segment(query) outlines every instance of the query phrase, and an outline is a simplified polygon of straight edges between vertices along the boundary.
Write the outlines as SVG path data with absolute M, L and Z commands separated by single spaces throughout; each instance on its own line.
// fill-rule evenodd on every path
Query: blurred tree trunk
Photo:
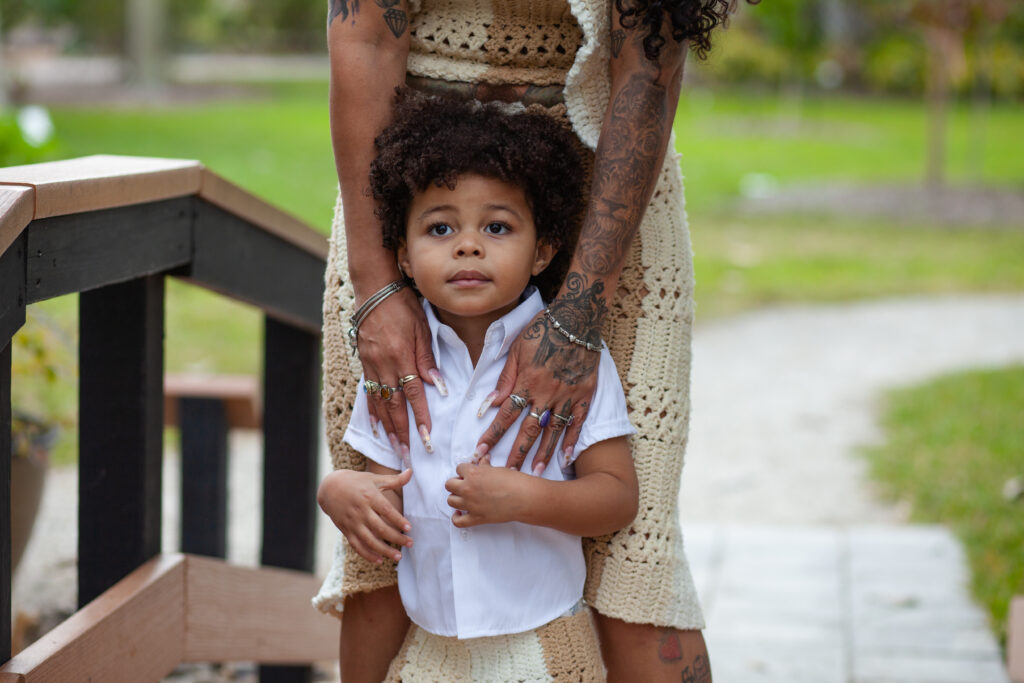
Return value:
M 927 97 L 928 110 L 926 172 L 926 184 L 931 187 L 939 188 L 945 184 L 946 133 L 947 112 L 950 86 L 949 64 L 947 59 L 949 36 L 941 27 L 929 26 L 925 30 L 925 36 L 928 52 Z
M 163 85 L 165 74 L 165 60 L 164 29 L 167 20 L 166 0 L 126 0 L 126 42 L 128 77 L 133 84 L 145 89 L 154 89 Z

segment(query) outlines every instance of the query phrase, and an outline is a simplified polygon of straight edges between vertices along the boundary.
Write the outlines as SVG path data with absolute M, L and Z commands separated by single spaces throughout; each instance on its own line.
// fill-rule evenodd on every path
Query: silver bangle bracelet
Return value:
M 595 345 L 590 343 L 585 340 L 580 338 L 564 329 L 554 317 L 549 308 L 545 308 L 544 312 L 554 328 L 563 336 L 571 342 L 584 347 L 589 351 L 598 352 L 601 350 L 601 344 Z
M 358 329 L 371 312 L 385 300 L 390 296 L 401 290 L 409 284 L 406 279 L 393 281 L 373 294 L 361 305 L 350 319 L 350 327 L 348 331 L 349 342 L 353 352 L 357 351 L 357 341 Z

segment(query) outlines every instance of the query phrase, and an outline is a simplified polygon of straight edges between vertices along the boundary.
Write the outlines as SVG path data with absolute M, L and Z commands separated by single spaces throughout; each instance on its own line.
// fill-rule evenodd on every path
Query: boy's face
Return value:
M 398 250 L 399 263 L 426 299 L 443 312 L 460 317 L 494 316 L 494 320 L 515 307 L 531 276 L 540 273 L 550 262 L 555 250 L 545 242 L 538 242 L 532 212 L 522 189 L 499 180 L 468 174 L 459 177 L 453 190 L 432 185 L 414 197 L 410 205 L 405 242 Z

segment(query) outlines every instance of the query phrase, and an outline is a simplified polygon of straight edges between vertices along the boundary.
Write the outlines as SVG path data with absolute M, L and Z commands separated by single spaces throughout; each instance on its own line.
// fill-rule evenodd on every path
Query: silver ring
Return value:
M 565 427 L 573 424 L 575 415 L 570 415 L 568 418 L 558 414 L 552 413 L 551 417 L 559 421 Z
M 528 401 L 524 398 L 514 393 L 509 395 L 509 399 L 517 409 L 521 411 L 523 409 L 528 405 Z

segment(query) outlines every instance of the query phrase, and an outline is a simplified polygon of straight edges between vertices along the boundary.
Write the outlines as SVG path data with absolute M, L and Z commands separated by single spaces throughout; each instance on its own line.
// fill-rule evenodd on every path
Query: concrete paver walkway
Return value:
M 716 683 L 783 681 L 790 683 L 1005 683 L 1007 677 L 983 612 L 970 601 L 963 552 L 955 538 L 943 527 L 902 524 L 906 511 L 876 500 L 855 449 L 880 437 L 873 418 L 881 390 L 961 368 L 1024 362 L 1024 295 L 900 299 L 835 306 L 794 307 L 766 310 L 698 325 L 694 335 L 693 416 L 681 500 L 686 547 L 708 620 L 707 637 Z M 15 609 L 45 612 L 74 606 L 77 487 L 73 467 L 51 472 L 39 526 L 15 582 Z M 260 475 L 260 443 L 257 434 L 238 432 L 231 435 L 229 560 L 254 565 L 258 557 Z M 175 454 L 165 457 L 165 549 L 177 548 L 178 462 Z M 325 573 L 335 534 L 323 516 L 318 531 L 317 572 Z M 202 670 L 174 680 L 221 680 Z
M 793 306 L 763 310 L 698 326 L 694 338 L 691 434 L 680 499 L 687 551 L 706 613 L 708 642 L 716 681 L 723 683 L 766 681 L 809 682 L 1003 683 L 1008 679 L 984 613 L 969 598 L 967 571 L 960 543 L 943 527 L 901 524 L 908 511 L 877 499 L 857 449 L 882 437 L 875 422 L 878 398 L 885 389 L 915 383 L 948 371 L 1024 362 L 1024 296 L 997 296 L 915 297 L 833 306 Z

